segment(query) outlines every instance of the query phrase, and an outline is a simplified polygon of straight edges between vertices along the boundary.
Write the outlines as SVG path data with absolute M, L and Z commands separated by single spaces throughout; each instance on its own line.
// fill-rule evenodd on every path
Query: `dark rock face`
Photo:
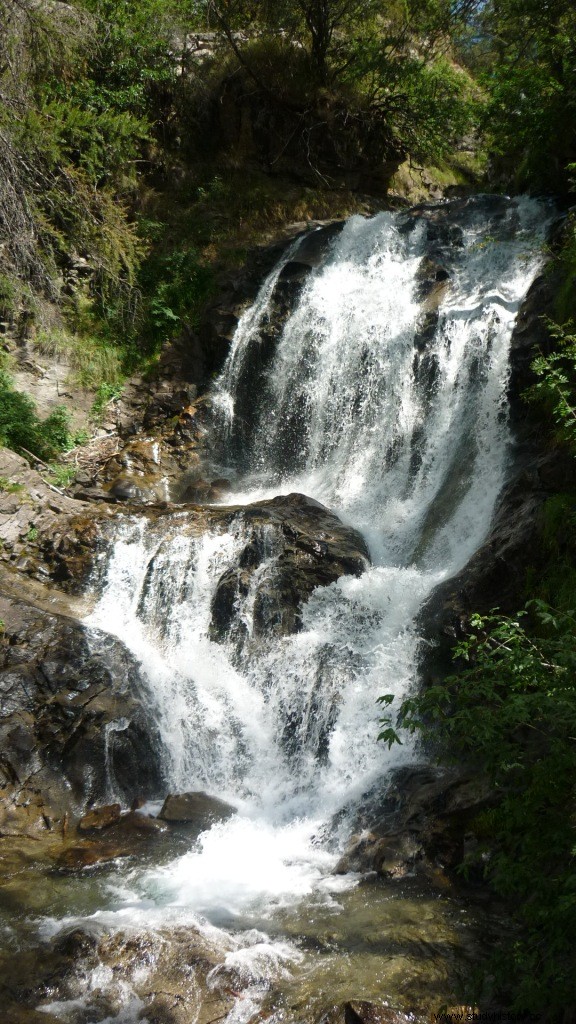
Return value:
M 370 793 L 357 813 L 356 825 L 358 832 L 352 836 L 348 846 L 335 869 L 336 874 L 375 872 L 386 879 L 397 880 L 411 876 L 422 876 L 442 886 L 449 883 L 454 871 L 462 862 L 469 842 L 473 840 L 474 821 L 479 812 L 494 804 L 497 798 L 484 778 L 462 768 L 441 772 L 428 765 L 408 765 L 391 772 L 385 793 Z
M 222 368 L 241 315 L 257 296 L 264 279 L 273 269 L 299 233 L 306 230 L 306 224 L 297 225 L 295 232 L 288 232 L 285 238 L 270 245 L 261 247 L 250 253 L 250 257 L 242 271 L 222 275 L 218 282 L 218 300 L 207 307 L 203 314 L 198 335 L 194 344 L 202 355 L 196 361 L 200 368 L 197 379 L 207 384 L 211 376 Z M 303 240 L 308 236 L 304 233 Z
M 520 309 L 511 340 L 511 369 L 508 391 L 512 420 L 517 434 L 521 442 L 526 436 L 534 442 L 534 419 L 528 404 L 522 400 L 522 393 L 536 380 L 530 365 L 540 350 L 547 355 L 552 349 L 552 340 L 546 325 L 546 318 L 554 320 L 556 296 L 562 283 L 562 268 L 552 260 L 533 282 Z M 552 227 L 548 240 L 548 245 L 553 253 L 557 253 L 566 240 L 566 220 L 562 216 Z
M 552 452 L 534 458 L 532 464 L 517 476 L 502 494 L 490 532 L 485 542 L 459 574 L 441 585 L 433 594 L 421 613 L 420 620 L 427 636 L 440 644 L 436 659 L 462 635 L 469 616 L 474 612 L 486 613 L 497 606 L 505 615 L 515 612 L 522 603 L 528 570 L 545 566 L 546 554 L 542 549 L 540 535 L 540 512 L 545 501 L 554 491 L 554 480 L 573 478 L 575 471 L 561 453 Z
M 35 806 L 40 827 L 69 813 L 75 814 L 115 793 L 127 803 L 137 797 L 152 797 L 161 792 L 161 773 L 155 751 L 157 742 L 139 698 L 142 686 L 137 663 L 119 641 L 96 630 L 88 630 L 77 621 L 49 613 L 10 598 L 0 597 L 0 613 L 4 622 L 0 666 L 0 691 L 2 698 L 0 726 L 4 827 L 19 829 L 19 807 Z
M 369 563 L 369 553 L 363 538 L 356 530 L 343 525 L 334 514 L 314 500 L 298 494 L 290 494 L 247 506 L 242 510 L 213 510 L 216 514 L 240 517 L 247 532 L 247 540 L 236 567 L 224 573 L 218 584 L 212 607 L 211 635 L 217 642 L 232 634 L 242 639 L 243 624 L 237 616 L 238 604 L 255 584 L 253 620 L 255 636 L 295 633 L 301 627 L 301 607 L 317 586 L 326 586 L 345 574 L 361 575 Z M 264 575 L 258 572 L 265 560 L 269 560 L 269 569 Z

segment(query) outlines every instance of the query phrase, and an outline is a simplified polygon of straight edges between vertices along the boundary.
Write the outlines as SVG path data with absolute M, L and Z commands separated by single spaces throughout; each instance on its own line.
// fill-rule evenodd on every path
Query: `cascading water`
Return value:
M 546 205 L 527 198 L 480 197 L 466 202 L 348 221 L 322 264 L 311 272 L 275 343 L 263 342 L 279 282 L 299 252 L 296 244 L 266 281 L 255 304 L 241 320 L 224 370 L 214 389 L 216 446 L 223 464 L 235 452 L 233 504 L 296 491 L 317 499 L 366 536 L 373 562 L 360 577 L 346 576 L 313 592 L 302 612 L 302 628 L 294 634 L 250 642 L 254 628 L 254 590 L 237 597 L 235 613 L 248 640 L 214 639 L 209 627 L 217 580 L 236 566 L 246 538 L 242 516 L 224 528 L 199 535 L 188 530 L 185 510 L 156 519 L 126 517 L 119 531 L 107 568 L 102 598 L 90 622 L 120 637 L 143 663 L 152 712 L 163 740 L 166 777 L 171 791 L 206 789 L 236 804 L 239 815 L 205 833 L 189 853 L 132 881 L 132 901 L 144 900 L 147 916 L 190 909 L 217 924 L 262 922 L 281 906 L 339 888 L 329 874 L 337 854 L 325 841 L 333 816 L 382 780 L 391 766 L 415 755 L 409 743 L 391 753 L 377 743 L 377 697 L 384 693 L 404 694 L 415 684 L 420 645 L 414 619 L 435 586 L 462 568 L 486 536 L 506 470 L 510 442 L 506 410 L 509 341 L 517 309 L 540 265 L 542 241 L 552 213 Z M 258 574 L 273 572 L 277 552 L 270 532 Z M 279 961 L 291 954 L 277 945 Z

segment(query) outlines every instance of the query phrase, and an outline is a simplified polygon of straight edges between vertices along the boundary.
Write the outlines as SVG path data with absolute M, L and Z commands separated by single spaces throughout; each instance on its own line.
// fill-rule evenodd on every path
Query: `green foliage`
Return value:
M 484 100 L 481 92 L 467 73 L 453 64 L 443 52 L 410 46 L 405 27 L 388 35 L 376 32 L 366 38 L 360 34 L 351 41 L 349 65 L 341 76 L 366 99 L 373 110 L 381 115 L 400 147 L 417 159 L 442 159 L 465 133 L 473 130 L 478 121 Z
M 91 410 L 91 416 L 93 420 L 98 421 L 102 418 L 106 407 L 114 400 L 120 398 L 124 388 L 123 381 L 119 380 L 115 383 L 105 382 L 100 384 L 96 390 L 96 395 Z
M 469 633 L 453 652 L 462 669 L 441 684 L 404 700 L 394 717 L 391 710 L 382 718 L 382 738 L 391 744 L 402 730 L 417 731 L 455 760 L 464 759 L 489 776 L 500 803 L 478 822 L 478 835 L 486 837 L 477 855 L 497 893 L 514 900 L 522 930 L 512 945 L 499 950 L 496 965 L 501 986 L 510 989 L 513 1010 L 547 1013 L 550 1020 L 561 1019 L 563 1010 L 576 999 L 576 978 L 571 937 L 576 923 L 576 868 L 575 863 L 576 783 L 576 612 L 556 609 L 541 600 L 533 600 L 515 618 L 501 615 L 472 616 Z M 390 708 L 392 699 L 388 696 L 381 701 Z
M 555 344 L 549 355 L 540 354 L 534 361 L 532 367 L 538 378 L 536 382 L 527 392 L 527 399 L 539 402 L 552 418 L 556 426 L 556 438 L 564 443 L 576 454 L 576 333 L 573 325 L 560 326 L 548 321 L 548 330 Z
M 576 9 L 571 0 L 551 0 L 546 5 L 534 0 L 493 0 L 481 8 L 480 30 L 477 39 L 477 51 L 484 54 L 477 71 L 491 98 L 486 112 L 485 127 L 492 152 L 506 176 L 516 187 L 566 192 L 570 187 L 570 166 L 576 158 L 576 137 L 574 129 L 576 113 L 576 67 L 574 44 L 576 33 Z
M 176 82 L 176 60 L 168 44 L 168 28 L 158 15 L 165 4 L 151 0 L 119 5 L 98 0 L 60 8 L 48 21 L 33 0 L 22 0 L 18 6 L 0 0 L 0 14 L 5 11 L 8 30 L 0 43 L 0 87 L 4 102 L 0 118 L 0 182 L 0 224 L 8 225 L 7 252 L 15 272 L 56 299 L 58 291 L 57 278 L 80 255 L 89 268 L 92 297 L 103 313 L 115 309 L 117 330 L 132 316 L 137 296 L 135 282 L 144 251 L 129 210 L 138 186 L 137 164 L 147 155 L 153 134 L 168 122 L 172 83 Z
M 215 0 L 213 5 L 221 25 L 225 28 L 235 57 L 266 96 L 300 116 L 306 131 L 311 132 L 304 117 L 313 110 L 315 129 L 334 121 L 335 112 L 341 108 L 348 112 L 334 130 L 341 136 L 340 149 L 346 149 L 346 132 L 357 122 L 366 146 L 378 136 L 388 144 L 388 157 L 401 153 L 423 158 L 440 158 L 463 132 L 474 128 L 482 95 L 468 74 L 448 59 L 446 30 L 460 19 L 459 10 L 436 0 L 389 4 L 384 15 L 378 0 L 329 0 L 321 4 L 308 0 L 285 0 L 279 3 L 259 5 L 257 16 L 258 38 L 239 45 L 232 29 L 254 30 L 255 6 L 242 0 Z
M 203 261 L 194 247 L 184 244 L 168 252 L 160 250 L 153 254 L 143 266 L 140 280 L 143 294 L 144 312 L 148 325 L 147 330 L 153 342 L 157 344 L 172 336 L 184 319 L 194 324 L 213 287 L 213 275 L 209 266 Z
M 180 20 L 188 26 L 190 16 L 183 12 L 181 19 L 175 18 L 175 8 L 164 0 L 136 0 L 130 3 L 119 4 L 114 0 L 82 0 L 82 4 L 96 20 L 99 41 L 90 57 L 84 80 L 77 84 L 78 96 L 92 107 L 102 113 L 108 111 L 115 115 L 128 113 L 138 119 L 144 119 L 159 128 L 159 120 L 164 124 L 170 113 L 169 108 L 176 77 L 175 56 L 170 45 L 172 33 Z
M 59 464 L 55 463 L 50 465 L 50 482 L 56 487 L 65 489 L 73 480 L 78 469 L 73 465 Z
M 37 415 L 34 404 L 30 398 L 14 389 L 9 377 L 0 371 L 0 444 L 19 452 L 28 452 L 44 460 L 53 458 L 60 452 L 74 446 L 69 431 L 69 415 L 63 407 L 56 408 L 49 416 L 42 420 Z
M 561 324 L 576 320 L 576 216 L 573 211 L 567 218 L 565 239 L 560 252 L 557 257 L 557 262 L 561 269 L 561 283 L 556 296 L 555 311 L 555 319 Z
M 23 485 L 12 481 L 5 477 L 0 476 L 0 491 L 7 493 L 21 493 L 25 489 Z
M 106 325 L 95 315 L 93 302 L 84 303 L 80 296 L 76 296 L 73 310 L 67 309 L 68 316 L 72 329 L 65 330 L 59 329 L 41 330 L 38 334 L 36 342 L 38 350 L 43 353 L 64 358 L 70 365 L 70 385 L 95 391 L 102 386 L 117 387 L 122 385 L 125 375 L 123 365 L 127 355 L 127 348 L 119 343 L 115 343 L 106 329 Z

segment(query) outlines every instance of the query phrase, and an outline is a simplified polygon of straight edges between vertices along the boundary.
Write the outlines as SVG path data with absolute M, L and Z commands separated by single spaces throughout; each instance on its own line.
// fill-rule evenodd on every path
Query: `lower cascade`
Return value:
M 417 686 L 422 653 L 418 615 L 437 586 L 461 570 L 485 539 L 510 464 L 512 443 L 507 410 L 510 340 L 518 309 L 542 263 L 542 244 L 554 211 L 533 198 L 482 197 L 347 221 L 339 232 L 329 231 L 311 261 L 312 232 L 289 248 L 238 325 L 226 364 L 213 387 L 212 453 L 220 474 L 232 482 L 224 503 L 193 512 L 183 504 L 164 511 L 123 516 L 99 569 L 100 597 L 88 623 L 121 639 L 142 665 L 147 709 L 159 746 L 166 793 L 204 791 L 232 805 L 233 811 L 158 863 L 125 868 L 99 892 L 99 906 L 42 920 L 43 934 L 54 935 L 82 919 L 113 930 L 194 926 L 225 951 L 211 981 L 247 985 L 244 997 L 213 1018 L 247 1022 L 261 1005 L 270 986 L 298 974 L 306 990 L 307 946 L 324 949 L 324 999 L 378 996 L 405 1007 L 413 973 L 409 960 L 386 953 L 394 969 L 383 976 L 375 948 L 368 957 L 359 932 L 369 930 L 383 893 L 367 909 L 361 870 L 333 873 L 364 803 L 384 796 L 397 769 L 421 763 L 422 755 L 410 737 L 391 751 L 377 741 L 379 695 L 404 696 Z M 348 977 L 357 977 L 356 992 L 339 986 L 335 954 L 345 913 L 356 935 L 346 954 Z M 116 1021 L 151 1020 L 136 984 L 120 994 Z M 417 911 L 397 909 L 397 923 L 413 929 L 415 943 L 427 941 L 428 900 Z M 42 1007 L 59 1018 L 76 1022 L 74 999 Z M 113 977 L 92 974 L 86 992 L 112 985 Z M 284 1005 L 273 1020 L 302 1019 Z M 92 1008 L 82 1021 L 103 1020 Z

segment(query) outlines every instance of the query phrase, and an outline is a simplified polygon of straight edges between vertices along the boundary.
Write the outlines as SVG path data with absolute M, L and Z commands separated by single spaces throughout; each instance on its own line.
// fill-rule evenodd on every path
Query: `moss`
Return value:
M 17 281 L 9 275 L 2 273 L 0 276 L 0 319 L 13 320 L 16 315 L 20 298 L 20 290 Z
M 14 482 L 5 477 L 0 477 L 0 491 L 7 493 L 20 493 L 25 490 L 24 485 Z

